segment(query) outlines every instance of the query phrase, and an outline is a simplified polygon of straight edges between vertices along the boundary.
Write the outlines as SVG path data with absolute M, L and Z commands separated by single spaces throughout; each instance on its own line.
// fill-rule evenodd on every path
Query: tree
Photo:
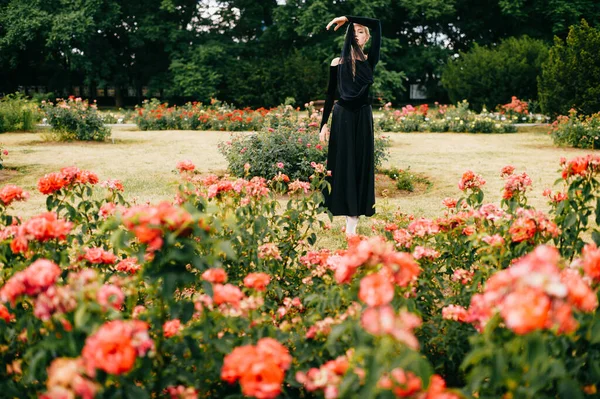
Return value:
M 503 41 L 496 47 L 484 47 L 476 44 L 469 52 L 461 52 L 456 59 L 448 63 L 442 75 L 442 83 L 447 90 L 451 101 L 456 102 L 466 99 L 477 109 L 481 109 L 484 105 L 493 109 L 499 104 L 508 103 L 513 95 L 526 100 L 535 99 L 537 94 L 537 84 L 536 79 L 541 70 L 541 66 L 548 55 L 548 49 L 544 42 L 524 36 L 520 38 L 510 38 Z
M 48 33 L 47 27 L 51 24 L 51 16 L 44 6 L 46 3 L 36 0 L 25 0 L 21 1 L 4 1 L 0 3 L 0 92 L 10 93 L 16 91 L 18 85 L 37 85 L 39 78 L 48 79 L 53 70 L 60 68 L 60 65 L 50 65 L 46 61 L 47 52 L 45 45 Z
M 580 24 L 571 27 L 567 38 L 565 42 L 556 36 L 554 46 L 550 49 L 549 58 L 542 68 L 542 72 L 539 78 L 539 99 L 543 112 L 552 115 L 567 114 L 570 109 L 574 108 L 583 114 L 592 114 L 600 111 L 600 30 L 592 27 L 583 19 Z
M 497 46 L 503 39 L 525 35 L 551 43 L 554 35 L 566 37 L 568 27 L 585 16 L 592 26 L 600 24 L 600 2 L 592 0 L 348 0 L 333 2 L 329 0 L 134 0 L 79 0 L 75 2 L 60 0 L 0 0 L 0 92 L 12 92 L 20 85 L 42 85 L 61 93 L 68 92 L 72 86 L 89 85 L 93 96 L 95 87 L 115 86 L 118 106 L 123 99 L 122 88 L 135 87 L 139 103 L 142 98 L 142 87 L 148 87 L 151 93 L 161 91 L 173 102 L 214 96 L 243 105 L 279 103 L 291 95 L 298 101 L 322 97 L 327 80 L 329 62 L 340 53 L 342 32 L 325 31 L 324 26 L 331 18 L 341 15 L 362 15 L 379 18 L 383 29 L 382 58 L 373 92 L 397 103 L 405 97 L 406 82 L 423 84 L 436 100 L 447 97 L 439 81 L 448 58 L 462 51 L 467 53 L 476 43 L 482 46 Z M 306 63 L 302 68 L 292 64 L 291 60 Z M 270 86 L 283 83 L 280 89 Z
M 206 44 L 194 48 L 181 58 L 175 58 L 171 63 L 169 69 L 172 74 L 173 84 L 168 90 L 168 94 L 192 97 L 198 101 L 207 102 L 212 98 L 218 97 L 219 91 L 219 87 L 223 81 L 223 69 L 219 67 L 223 64 L 225 57 L 225 50 L 224 46 L 217 44 Z
M 99 85 L 110 85 L 116 87 L 118 99 L 121 88 L 128 85 L 135 85 L 141 94 L 141 85 L 152 85 L 153 81 L 165 81 L 170 63 L 170 53 L 176 51 L 178 43 L 185 43 L 189 33 L 185 28 L 196 14 L 196 0 L 155 0 L 122 2 L 117 0 L 82 0 L 78 2 L 66 2 L 58 0 L 6 0 L 0 3 L 0 73 L 12 79 L 0 79 L 0 90 L 14 91 L 17 84 L 40 84 L 62 92 L 74 85 L 86 84 L 92 87 Z

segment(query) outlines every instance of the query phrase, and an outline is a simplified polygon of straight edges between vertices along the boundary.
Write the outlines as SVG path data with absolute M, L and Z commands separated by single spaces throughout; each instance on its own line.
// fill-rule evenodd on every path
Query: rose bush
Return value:
M 205 130 L 228 131 L 257 131 L 266 126 L 275 128 L 282 124 L 287 125 L 297 122 L 298 116 L 292 106 L 281 106 L 271 109 L 260 108 L 256 110 L 246 109 L 236 109 L 230 105 L 213 100 L 209 106 L 196 102 L 186 104 L 182 106 L 171 106 L 156 99 L 145 100 L 141 106 L 136 106 L 134 121 L 141 130 Z
M 535 122 L 534 116 L 530 112 L 529 108 L 529 104 L 527 101 L 519 100 L 517 96 L 512 96 L 510 103 L 500 105 L 496 108 L 500 115 L 504 115 L 516 123 Z
M 101 181 L 93 172 L 71 167 L 43 176 L 37 189 L 47 197 L 47 212 L 25 220 L 11 214 L 11 202 L 27 199 L 27 194 L 14 185 L 1 189 L 0 272 L 0 389 L 10 397 L 142 398 L 147 397 L 191 398 L 245 395 L 259 398 L 290 397 L 400 397 L 417 398 L 576 397 L 595 393 L 598 379 L 598 285 L 600 281 L 600 249 L 583 239 L 599 193 L 594 189 L 600 162 L 593 155 L 561 162 L 561 195 L 547 193 L 554 205 L 548 214 L 532 208 L 526 201 L 532 179 L 509 165 L 498 172 L 505 182 L 501 204 L 485 203 L 485 179 L 473 171 L 465 171 L 458 183 L 461 197 L 443 199 L 444 215 L 432 220 L 399 214 L 374 223 L 372 237 L 352 236 L 344 248 L 317 248 L 317 235 L 329 229 L 320 191 L 326 186 L 324 165 L 313 163 L 311 181 L 282 184 L 281 179 L 219 177 L 199 173 L 189 160 L 176 165 L 182 182 L 172 202 L 131 205 L 124 199 L 122 183 L 114 180 Z M 280 204 L 274 194 L 288 193 L 287 203 Z
M 51 127 L 53 135 L 50 137 L 63 141 L 79 140 L 92 141 L 104 141 L 110 137 L 111 133 L 110 128 L 104 126 L 104 122 L 97 110 L 96 104 L 89 105 L 87 101 L 71 96 L 67 100 L 57 99 L 56 104 L 52 102 L 42 101 L 41 108 L 45 114 L 47 122 Z
M 274 179 L 282 175 L 292 180 L 298 179 L 304 181 L 308 181 L 313 172 L 312 163 L 326 163 L 328 145 L 319 140 L 318 130 L 319 122 L 313 121 L 308 123 L 303 122 L 287 125 L 280 124 L 278 128 L 268 127 L 254 134 L 247 134 L 243 133 L 235 134 L 228 140 L 219 144 L 219 149 L 228 161 L 228 171 L 237 177 L 261 177 L 269 179 Z M 388 158 L 390 143 L 389 136 L 376 134 L 374 153 L 376 169 Z
M 600 113 L 593 114 L 588 116 L 582 115 L 578 115 L 576 109 L 571 109 L 568 115 L 560 115 L 552 124 L 550 134 L 555 144 L 562 146 L 568 146 L 578 148 L 590 148 L 595 149 L 600 147 Z
M 427 131 L 431 132 L 484 133 L 508 133 L 517 132 L 514 123 L 521 122 L 520 117 L 489 113 L 485 109 L 479 114 L 469 110 L 469 104 L 464 100 L 455 106 L 440 105 L 436 103 L 437 107 L 432 109 L 426 104 L 415 107 L 408 105 L 399 110 L 394 110 L 389 102 L 382 109 L 383 115 L 378 121 L 378 125 L 383 131 L 398 132 L 414 132 Z

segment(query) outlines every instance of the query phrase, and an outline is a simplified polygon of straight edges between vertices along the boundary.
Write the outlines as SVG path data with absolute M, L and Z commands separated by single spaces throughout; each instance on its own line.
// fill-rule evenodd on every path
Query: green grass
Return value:
M 179 160 L 192 159 L 202 171 L 224 171 L 227 166 L 224 159 L 217 150 L 219 140 L 228 138 L 228 134 L 217 132 L 150 132 L 130 131 L 120 128 L 115 128 L 112 133 L 116 143 L 83 143 L 45 142 L 41 140 L 39 133 L 12 133 L 2 135 L 1 141 L 9 152 L 4 164 L 9 171 L 16 169 L 19 173 L 6 174 L 1 184 L 12 183 L 22 186 L 31 193 L 29 201 L 15 205 L 17 212 L 25 216 L 30 216 L 43 210 L 45 198 L 36 190 L 37 180 L 46 173 L 57 171 L 64 166 L 73 165 L 96 172 L 102 180 L 112 178 L 121 179 L 125 185 L 128 198 L 135 198 L 137 202 L 168 200 L 172 199 L 178 182 L 177 174 L 173 172 Z
M 217 144 L 228 139 L 230 134 L 219 132 L 176 131 L 143 132 L 117 127 L 112 129 L 115 143 L 67 143 L 42 141 L 39 133 L 8 133 L 2 135 L 2 143 L 9 151 L 4 164 L 9 169 L 0 175 L 2 184 L 13 183 L 22 186 L 32 194 L 30 200 L 16 205 L 16 212 L 27 217 L 44 210 L 44 198 L 36 189 L 37 180 L 46 173 L 59 170 L 63 166 L 73 165 L 96 172 L 101 179 L 116 178 L 124 182 L 127 196 L 139 203 L 172 199 L 179 179 L 173 171 L 177 162 L 184 159 L 191 159 L 201 172 L 223 172 L 227 167 L 226 161 L 217 150 Z M 532 128 L 532 132 L 524 131 L 516 134 L 482 135 L 447 133 L 390 133 L 392 144 L 390 158 L 383 167 L 394 167 L 425 175 L 433 184 L 429 190 L 387 199 L 387 206 L 415 216 L 434 217 L 441 215 L 443 198 L 461 196 L 457 184 L 463 172 L 469 168 L 480 174 L 488 181 L 484 188 L 487 201 L 500 202 L 503 183 L 499 176 L 500 169 L 507 164 L 515 165 L 517 172 L 527 171 L 533 181 L 533 191 L 529 196 L 531 205 L 544 210 L 549 209 L 541 192 L 547 187 L 552 187 L 558 175 L 560 156 L 571 158 L 591 151 L 555 147 L 544 129 Z M 334 229 L 344 224 L 343 218 L 334 218 Z M 362 220 L 358 231 L 368 232 L 368 224 Z M 378 197 L 378 203 L 381 207 L 385 203 Z
M 550 125 L 548 124 L 542 124 L 544 125 L 532 126 L 521 126 L 517 125 L 517 132 L 526 133 L 541 133 L 548 134 L 548 133 L 551 129 Z

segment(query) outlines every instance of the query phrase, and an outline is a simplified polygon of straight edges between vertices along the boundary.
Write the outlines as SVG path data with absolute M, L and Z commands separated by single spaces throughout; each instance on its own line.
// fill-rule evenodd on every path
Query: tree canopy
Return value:
M 571 25 L 576 24 L 583 16 L 593 26 L 600 26 L 600 3 L 594 0 L 229 0 L 43 0 L 0 0 L 0 92 L 9 93 L 21 86 L 44 86 L 57 93 L 68 93 L 75 86 L 85 87 L 93 98 L 97 87 L 114 87 L 117 100 L 133 90 L 138 101 L 143 96 L 142 89 L 171 98 L 207 101 L 213 97 L 243 106 L 269 106 L 282 103 L 286 97 L 294 97 L 297 104 L 322 97 L 327 83 L 327 65 L 340 51 L 342 33 L 324 30 L 326 23 L 336 15 L 362 15 L 381 19 L 383 31 L 382 56 L 374 92 L 386 100 L 403 101 L 408 83 L 421 83 L 437 99 L 446 95 L 440 84 L 441 73 L 450 56 L 478 45 L 495 46 L 503 39 L 525 35 L 552 44 L 555 35 L 564 39 Z

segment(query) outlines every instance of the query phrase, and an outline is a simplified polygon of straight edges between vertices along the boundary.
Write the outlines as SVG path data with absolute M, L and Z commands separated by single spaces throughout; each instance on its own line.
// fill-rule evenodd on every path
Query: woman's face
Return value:
M 367 33 L 367 29 L 363 26 L 362 25 L 354 24 L 355 36 L 357 42 L 360 47 L 363 47 L 368 40 L 369 38 L 369 34 Z

